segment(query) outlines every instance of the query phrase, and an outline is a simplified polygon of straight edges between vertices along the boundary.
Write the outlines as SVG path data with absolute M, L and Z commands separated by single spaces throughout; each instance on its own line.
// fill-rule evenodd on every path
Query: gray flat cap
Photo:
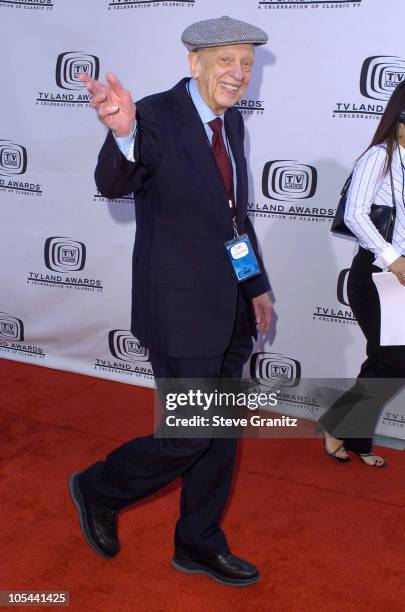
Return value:
M 189 51 L 194 51 L 201 48 L 239 44 L 246 44 L 261 45 L 266 44 L 268 40 L 268 36 L 264 31 L 257 27 L 248 23 L 231 18 L 227 16 L 224 16 L 219 18 L 200 21 L 193 24 L 186 28 L 183 33 L 181 39 L 183 43 Z

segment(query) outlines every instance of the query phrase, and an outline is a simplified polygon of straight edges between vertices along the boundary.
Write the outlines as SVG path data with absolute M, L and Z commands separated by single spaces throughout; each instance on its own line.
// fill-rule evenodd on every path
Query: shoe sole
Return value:
M 380 464 L 371 464 L 363 460 L 363 458 L 359 455 L 358 455 L 361 462 L 362 463 L 367 466 L 377 468 L 384 468 L 388 465 L 386 461 L 384 459 L 384 463 Z
M 116 555 L 109 555 L 100 548 L 98 546 L 92 537 L 90 531 L 87 517 L 87 513 L 83 511 L 84 501 L 79 489 L 77 479 L 78 481 L 79 473 L 75 473 L 69 477 L 69 490 L 70 496 L 78 512 L 81 530 L 84 537 L 87 543 L 97 554 L 105 559 L 111 559 Z
M 227 578 L 222 576 L 213 570 L 211 570 L 200 564 L 190 561 L 180 561 L 174 557 L 172 560 L 172 566 L 176 569 L 183 572 L 191 574 L 204 574 L 212 578 L 218 582 L 226 586 L 234 586 L 241 587 L 251 585 L 257 583 L 260 579 L 260 574 L 259 574 L 253 578 L 247 579 L 237 579 Z

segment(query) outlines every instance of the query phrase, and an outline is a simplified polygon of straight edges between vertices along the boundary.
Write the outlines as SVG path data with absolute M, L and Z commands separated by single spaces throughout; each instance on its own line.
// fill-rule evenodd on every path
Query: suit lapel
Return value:
M 236 168 L 237 184 L 236 203 L 238 226 L 242 219 L 242 213 L 244 204 L 243 199 L 245 176 L 242 170 L 244 163 L 244 157 L 243 144 L 238 133 L 238 128 L 235 119 L 236 113 L 230 112 L 229 111 L 225 113 L 225 127 L 226 133 L 232 152 Z
M 186 85 L 188 79 L 184 79 L 173 88 L 172 92 L 176 106 L 175 111 L 176 117 L 179 121 L 179 135 L 180 139 L 211 195 L 214 205 L 214 210 L 229 229 L 231 221 L 230 211 L 227 205 L 227 196 L 224 184 L 205 131 L 204 126 L 192 101 L 187 92 Z

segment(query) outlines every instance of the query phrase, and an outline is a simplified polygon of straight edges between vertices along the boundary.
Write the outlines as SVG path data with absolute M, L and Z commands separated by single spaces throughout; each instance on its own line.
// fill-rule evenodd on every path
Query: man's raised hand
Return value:
M 129 135 L 133 129 L 136 115 L 136 111 L 134 102 L 130 92 L 123 87 L 117 77 L 109 72 L 106 77 L 107 84 L 104 84 L 84 74 L 79 77 L 84 82 L 91 96 L 90 105 L 96 109 L 100 121 L 110 128 L 117 137 L 121 137 Z

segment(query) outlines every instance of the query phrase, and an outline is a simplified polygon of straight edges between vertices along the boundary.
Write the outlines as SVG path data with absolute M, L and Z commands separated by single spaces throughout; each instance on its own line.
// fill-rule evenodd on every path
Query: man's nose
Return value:
M 243 80 L 243 70 L 241 65 L 237 64 L 236 64 L 232 66 L 230 71 L 229 71 L 232 77 L 236 80 L 240 82 Z

